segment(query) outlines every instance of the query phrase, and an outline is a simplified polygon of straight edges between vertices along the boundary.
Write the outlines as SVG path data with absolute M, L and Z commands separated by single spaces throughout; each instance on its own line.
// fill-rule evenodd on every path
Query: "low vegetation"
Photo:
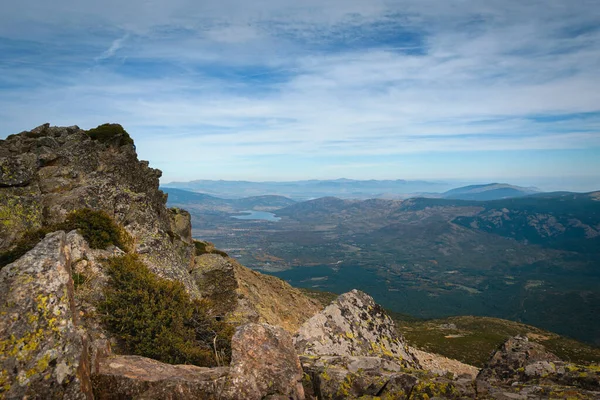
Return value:
M 110 277 L 109 285 L 105 288 L 105 299 L 99 306 L 106 326 L 124 345 L 126 353 L 139 355 L 174 364 L 192 364 L 200 366 L 213 366 L 229 364 L 231 355 L 231 338 L 235 329 L 230 325 L 217 320 L 210 312 L 211 304 L 205 300 L 201 301 L 191 299 L 180 282 L 166 280 L 155 275 L 133 254 L 108 260 L 107 271 Z
M 481 368 L 488 360 L 491 355 L 507 338 L 517 335 L 526 335 L 529 339 L 545 346 L 548 350 L 564 360 L 579 364 L 597 363 L 600 359 L 600 348 L 595 347 L 572 339 L 525 324 L 496 318 L 468 316 L 461 316 L 425 321 L 406 320 L 394 318 L 399 331 L 403 334 L 409 344 L 429 352 L 440 354 Z
M 107 143 L 118 146 L 127 145 L 129 144 L 133 145 L 134 143 L 133 139 L 130 136 L 120 124 L 112 124 L 106 123 L 95 128 L 88 130 L 87 133 L 92 139 L 103 143 Z
M 19 239 L 12 249 L 5 252 L 0 253 L 0 268 L 15 261 L 37 245 L 48 233 L 61 230 L 68 231 L 77 229 L 86 240 L 91 248 L 100 249 L 104 249 L 111 245 L 114 245 L 124 250 L 128 250 L 132 241 L 131 237 L 127 233 L 124 229 L 117 225 L 109 215 L 102 211 L 97 211 L 89 209 L 81 209 L 70 212 L 64 222 L 44 227 L 39 229 L 26 232 L 20 240 Z

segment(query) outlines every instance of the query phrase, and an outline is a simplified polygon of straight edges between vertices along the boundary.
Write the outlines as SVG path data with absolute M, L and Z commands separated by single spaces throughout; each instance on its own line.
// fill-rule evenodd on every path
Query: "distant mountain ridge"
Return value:
M 442 194 L 442 197 L 448 199 L 475 200 L 482 201 L 518 197 L 542 192 L 540 189 L 533 187 L 523 187 L 502 183 L 489 183 L 491 184 L 473 185 L 465 186 L 450 190 Z
M 419 180 L 412 181 L 406 180 L 355 180 L 342 178 L 333 180 L 313 180 L 278 182 L 268 182 L 197 180 L 188 182 L 173 182 L 162 184 L 163 188 L 174 188 L 203 193 L 224 198 L 239 198 L 263 195 L 280 195 L 296 200 L 307 200 L 322 197 L 333 196 L 346 199 L 363 199 L 383 197 L 407 197 L 413 193 L 442 192 L 453 188 L 453 186 L 445 182 L 431 182 Z
M 254 196 L 237 199 L 226 199 L 202 193 L 193 192 L 185 190 L 165 187 L 160 187 L 168 196 L 169 204 L 188 207 L 193 210 L 205 210 L 209 209 L 229 212 L 230 211 L 259 210 L 265 211 L 278 209 L 292 205 L 296 203 L 295 201 L 283 196 L 272 195 Z

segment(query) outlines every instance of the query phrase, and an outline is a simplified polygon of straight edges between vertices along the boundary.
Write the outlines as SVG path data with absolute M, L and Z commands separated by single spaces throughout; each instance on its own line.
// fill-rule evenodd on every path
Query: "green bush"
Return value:
M 104 249 L 110 245 L 114 245 L 126 251 L 129 250 L 132 239 L 123 228 L 119 227 L 108 214 L 102 211 L 97 211 L 89 209 L 81 209 L 70 212 L 64 222 L 52 225 L 35 230 L 26 232 L 22 238 L 18 240 L 11 250 L 0 253 L 0 268 L 15 261 L 37 245 L 48 233 L 61 230 L 68 231 L 77 229 L 86 240 L 91 248 L 100 249 Z
M 194 240 L 195 250 L 195 255 L 198 256 L 208 253 L 207 248 L 206 250 L 207 244 L 207 243 L 196 240 Z
M 118 146 L 129 144 L 133 144 L 135 142 L 133 140 L 120 124 L 112 124 L 106 123 L 95 128 L 88 130 L 87 133 L 92 139 L 104 143 L 112 144 Z
M 117 225 L 109 215 L 102 211 L 97 211 L 89 209 L 80 209 L 72 212 L 68 215 L 64 223 L 59 224 L 61 230 L 69 231 L 77 228 L 81 234 L 86 240 L 92 248 L 100 249 L 104 249 L 110 245 L 114 245 L 124 250 L 128 250 L 131 239 L 125 231 Z
M 107 270 L 111 279 L 105 290 L 105 299 L 98 308 L 103 314 L 103 320 L 107 327 L 124 345 L 128 353 L 148 357 L 172 364 L 192 364 L 202 366 L 215 366 L 229 363 L 231 355 L 231 338 L 233 334 L 233 326 L 217 320 L 209 314 L 210 303 L 191 299 L 180 282 L 169 281 L 154 275 L 134 254 L 108 260 Z

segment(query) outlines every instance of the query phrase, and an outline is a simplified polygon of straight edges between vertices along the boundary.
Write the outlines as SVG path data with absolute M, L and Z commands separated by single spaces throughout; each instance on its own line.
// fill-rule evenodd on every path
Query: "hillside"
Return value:
M 600 343 L 600 327 L 593 315 L 600 306 L 600 278 L 598 274 L 599 224 L 597 194 L 551 193 L 489 201 L 419 198 L 403 200 L 347 200 L 328 197 L 299 203 L 274 211 L 281 220 L 277 222 L 240 221 L 193 212 L 192 220 L 203 224 L 193 233 L 211 240 L 221 247 L 230 250 L 246 265 L 272 273 L 298 286 L 333 291 L 339 293 L 357 287 L 367 291 L 389 309 L 423 318 L 440 318 L 452 315 L 468 314 L 503 318 L 537 326 L 591 343 Z
M 220 198 L 206 194 L 166 187 L 161 189 L 169 196 L 169 203 L 174 206 L 186 208 L 186 209 L 220 213 L 228 213 L 249 210 L 266 211 L 275 210 L 295 204 L 295 201 L 283 196 L 270 195 L 246 197 L 237 199 L 228 199 Z

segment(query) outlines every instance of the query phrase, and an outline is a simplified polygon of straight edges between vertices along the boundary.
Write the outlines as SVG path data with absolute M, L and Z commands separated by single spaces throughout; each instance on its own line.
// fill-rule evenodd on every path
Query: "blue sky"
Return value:
M 428 0 L 393 1 L 363 0 L 248 1 L 136 0 L 120 1 L 22 0 L 0 4 L 0 138 L 49 122 L 53 125 L 78 125 L 86 130 L 105 122 L 120 122 L 135 139 L 139 156 L 164 171 L 162 181 L 204 179 L 288 180 L 318 178 L 453 179 L 465 181 L 507 181 L 550 189 L 600 190 L 600 5 L 598 1 Z

